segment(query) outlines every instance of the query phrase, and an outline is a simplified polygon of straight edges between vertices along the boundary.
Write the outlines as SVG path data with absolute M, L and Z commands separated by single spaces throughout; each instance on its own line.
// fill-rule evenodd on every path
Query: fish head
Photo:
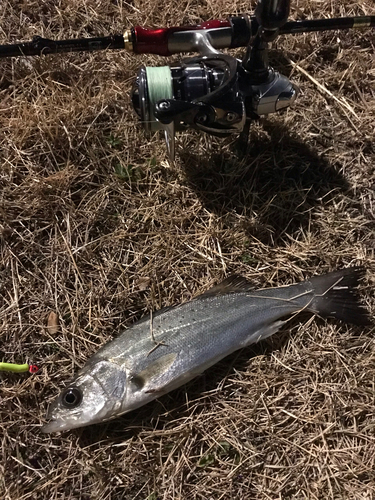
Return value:
M 60 394 L 48 409 L 47 418 L 52 420 L 41 428 L 46 433 L 68 430 L 104 421 L 114 417 L 120 413 L 121 403 L 126 397 L 127 385 L 126 369 L 119 364 L 106 360 L 101 359 L 94 362 L 89 362 Z

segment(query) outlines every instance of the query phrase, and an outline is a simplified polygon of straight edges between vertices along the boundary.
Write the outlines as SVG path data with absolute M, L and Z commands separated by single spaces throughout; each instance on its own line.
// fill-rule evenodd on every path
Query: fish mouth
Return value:
M 41 431 L 43 433 L 51 433 L 60 431 L 65 430 L 67 430 L 66 427 L 63 422 L 59 422 L 58 420 L 53 420 L 42 426 Z
M 46 434 L 51 433 L 65 431 L 80 427 L 85 424 L 77 425 L 77 422 L 71 422 L 60 419 L 52 419 L 51 421 L 42 426 L 41 431 L 41 432 Z
M 46 415 L 46 419 L 48 422 L 41 427 L 41 432 L 46 433 L 51 433 L 65 431 L 69 430 L 86 425 L 88 425 L 81 421 L 82 417 L 82 413 L 77 411 L 68 416 L 59 414 L 58 402 L 56 401 L 48 406 Z
M 48 411 L 46 419 L 50 421 L 41 427 L 41 432 L 46 434 L 51 433 L 58 432 L 67 431 L 87 426 L 105 421 L 111 419 L 112 417 L 106 419 L 102 418 L 94 418 L 90 416 L 80 414 L 76 415 L 73 415 L 68 418 L 65 416 L 60 417 L 56 415 L 54 418 Z
M 88 423 L 62 419 L 56 418 L 47 423 L 41 427 L 41 432 L 46 434 L 50 433 L 66 431 L 81 427 L 88 425 Z

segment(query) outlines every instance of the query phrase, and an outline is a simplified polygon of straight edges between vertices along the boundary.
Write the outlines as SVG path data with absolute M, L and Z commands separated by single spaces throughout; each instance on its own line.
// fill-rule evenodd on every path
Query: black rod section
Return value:
M 279 34 L 292 34 L 314 32 L 319 31 L 358 28 L 375 27 L 375 16 L 363 16 L 359 17 L 354 17 L 340 18 L 326 19 L 308 20 L 288 21 L 279 29 Z
M 38 36 L 34 37 L 32 41 L 28 42 L 10 45 L 0 45 L 0 58 L 23 56 L 29 56 L 53 54 L 68 52 L 93 51 L 111 49 L 124 49 L 125 45 L 123 35 L 113 35 L 104 37 L 63 40 L 50 40 Z

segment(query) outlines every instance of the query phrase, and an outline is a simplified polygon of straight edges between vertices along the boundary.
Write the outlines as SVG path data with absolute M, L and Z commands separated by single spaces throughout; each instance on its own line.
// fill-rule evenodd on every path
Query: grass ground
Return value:
M 302 89 L 297 105 L 282 115 L 266 118 L 252 128 L 249 153 L 240 159 L 232 152 L 231 143 L 189 133 L 179 137 L 175 165 L 168 162 L 161 140 L 146 140 L 131 109 L 129 93 L 136 70 L 142 64 L 162 64 L 162 58 L 114 52 L 0 60 L 0 317 L 0 359 L 11 362 L 35 361 L 43 368 L 35 375 L 0 374 L 0 498 L 5 500 L 230 499 L 375 499 L 375 357 L 374 328 L 363 329 L 310 318 L 295 319 L 289 327 L 270 340 L 230 357 L 193 382 L 152 404 L 112 422 L 57 435 L 43 435 L 40 431 L 48 405 L 67 381 L 100 346 L 150 310 L 185 301 L 231 273 L 243 274 L 260 287 L 286 284 L 333 269 L 360 263 L 369 269 L 362 296 L 372 310 L 375 269 L 375 155 L 374 144 L 375 98 L 374 30 L 350 31 L 280 37 L 270 54 L 275 67 L 292 78 Z M 209 2 L 121 0 L 3 0 L 0 16 L 0 43 L 31 39 L 36 34 L 57 38 L 90 36 L 120 32 L 132 25 L 178 25 L 250 11 L 248 3 L 213 0 Z M 373 0 L 298 1 L 293 2 L 292 17 L 321 17 L 375 14 Z

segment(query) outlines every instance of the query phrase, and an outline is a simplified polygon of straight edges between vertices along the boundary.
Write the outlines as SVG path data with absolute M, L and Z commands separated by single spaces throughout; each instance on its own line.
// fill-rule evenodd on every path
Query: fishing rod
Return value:
M 124 33 L 101 37 L 64 40 L 51 40 L 37 36 L 30 42 L 5 45 L 0 45 L 0 58 L 24 56 L 37 56 L 70 52 L 109 50 L 126 50 L 135 54 L 152 54 L 167 56 L 179 53 L 196 52 L 200 55 L 161 67 L 151 67 L 143 66 L 139 69 L 131 94 L 133 106 L 140 119 L 144 129 L 149 134 L 160 130 L 164 132 L 169 157 L 173 159 L 175 155 L 175 132 L 192 128 L 212 135 L 225 137 L 235 133 L 247 139 L 251 122 L 259 117 L 285 109 L 294 103 L 298 94 L 298 87 L 270 66 L 268 59 L 269 44 L 281 35 L 359 28 L 375 27 L 375 16 L 346 17 L 342 18 L 288 21 L 291 0 L 258 0 L 254 16 L 241 15 L 222 20 L 212 20 L 196 25 L 153 29 L 140 26 L 135 26 Z M 242 60 L 222 52 L 221 49 L 247 47 Z
M 251 37 L 256 35 L 259 28 L 259 23 L 255 16 L 242 15 L 222 20 L 212 20 L 197 25 L 163 28 L 147 28 L 140 26 L 135 26 L 121 34 L 99 37 L 62 40 L 53 40 L 35 36 L 32 41 L 15 44 L 0 45 L 0 58 L 24 56 L 36 56 L 74 52 L 109 50 L 125 50 L 138 54 L 154 54 L 164 56 L 190 51 L 180 42 L 181 34 L 175 35 L 176 33 L 205 30 L 214 48 L 236 48 L 246 46 L 249 42 Z M 289 21 L 279 29 L 278 35 L 282 35 L 359 28 L 375 27 L 375 16 L 361 16 L 357 17 Z

